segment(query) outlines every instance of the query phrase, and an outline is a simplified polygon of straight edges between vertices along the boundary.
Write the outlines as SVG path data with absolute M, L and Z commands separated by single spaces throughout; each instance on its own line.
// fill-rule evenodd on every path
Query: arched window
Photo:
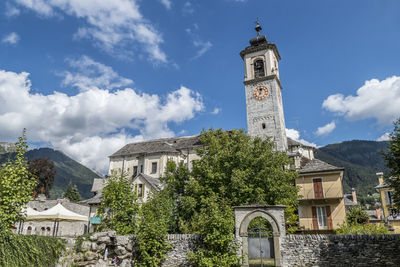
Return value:
M 45 235 L 50 236 L 51 234 L 51 228 L 49 227 L 46 228 L 47 234 Z
M 40 235 L 43 235 L 44 237 L 45 233 L 45 227 L 41 227 L 41 230 Z
M 31 235 L 32 231 L 32 227 L 30 226 L 27 227 L 27 232 L 26 233 L 27 235 Z
M 254 61 L 254 70 L 255 78 L 260 77 L 261 77 L 265 76 L 264 63 L 264 61 L 262 59 L 258 59 Z

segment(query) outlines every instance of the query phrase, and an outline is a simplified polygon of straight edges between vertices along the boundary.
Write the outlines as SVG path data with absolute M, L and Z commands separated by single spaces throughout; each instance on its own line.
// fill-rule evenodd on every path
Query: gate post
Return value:
M 240 206 L 234 207 L 235 219 L 235 236 L 240 245 L 241 243 L 238 253 L 243 258 L 242 266 L 249 266 L 248 259 L 248 227 L 250 223 L 253 219 L 257 217 L 261 217 L 267 220 L 271 225 L 273 230 L 274 252 L 275 266 L 281 266 L 280 243 L 280 238 L 286 235 L 285 228 L 284 209 L 287 207 L 283 205 L 264 205 L 257 204 L 253 205 Z

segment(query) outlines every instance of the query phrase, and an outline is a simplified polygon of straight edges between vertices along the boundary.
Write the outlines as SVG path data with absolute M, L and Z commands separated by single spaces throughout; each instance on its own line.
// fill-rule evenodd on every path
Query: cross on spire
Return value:
M 258 17 L 256 21 L 255 20 L 256 27 L 255 25 L 255 29 L 257 32 L 257 36 L 260 36 L 260 32 L 262 29 L 262 28 L 259 22 L 259 21 Z

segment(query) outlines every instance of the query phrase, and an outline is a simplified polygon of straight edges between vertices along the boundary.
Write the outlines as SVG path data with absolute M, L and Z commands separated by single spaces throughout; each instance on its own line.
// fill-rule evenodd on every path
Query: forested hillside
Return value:
M 92 196 L 92 194 L 90 191 L 92 185 L 93 179 L 99 177 L 96 173 L 79 163 L 59 151 L 48 148 L 41 148 L 28 151 L 27 154 L 28 159 L 41 158 L 50 158 L 54 163 L 56 171 L 56 175 L 51 193 L 52 198 L 61 196 L 65 190 L 69 182 L 70 181 L 77 186 L 80 194 L 82 198 L 88 198 Z M 7 154 L 0 154 L 0 163 L 6 161 L 9 155 Z
M 386 151 L 388 143 L 384 142 L 370 141 L 354 140 L 340 143 L 332 144 L 322 147 L 316 150 L 316 158 L 317 158 L 333 165 L 345 168 L 344 181 L 343 185 L 345 193 L 350 193 L 352 187 L 356 188 L 358 195 L 360 199 L 365 199 L 368 194 L 376 193 L 375 186 L 379 183 L 375 172 L 382 172 L 386 173 L 388 170 L 382 155 L 382 151 Z

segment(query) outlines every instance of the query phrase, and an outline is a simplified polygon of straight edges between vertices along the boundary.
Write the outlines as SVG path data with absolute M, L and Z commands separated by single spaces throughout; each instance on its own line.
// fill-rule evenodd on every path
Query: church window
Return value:
M 138 184 L 137 187 L 137 196 L 139 197 L 143 197 L 143 190 L 144 192 L 143 188 L 143 184 Z
M 32 227 L 30 225 L 27 229 L 27 230 L 26 234 L 29 235 L 31 235 L 32 231 Z
M 138 168 L 138 166 L 134 166 L 133 169 L 133 177 L 137 176 Z
M 50 236 L 51 235 L 50 232 L 51 232 L 51 228 L 49 227 L 47 227 L 46 230 L 47 230 L 47 234 L 45 235 Z
M 260 77 L 261 77 L 265 76 L 264 63 L 265 62 L 261 59 L 256 59 L 258 60 L 254 61 L 254 70 L 255 78 Z
M 266 124 L 264 123 L 262 123 L 262 129 L 266 129 Z
M 44 237 L 45 233 L 45 227 L 41 227 L 41 235 L 43 235 Z
M 154 174 L 157 172 L 157 162 L 152 162 L 152 168 L 151 173 Z

